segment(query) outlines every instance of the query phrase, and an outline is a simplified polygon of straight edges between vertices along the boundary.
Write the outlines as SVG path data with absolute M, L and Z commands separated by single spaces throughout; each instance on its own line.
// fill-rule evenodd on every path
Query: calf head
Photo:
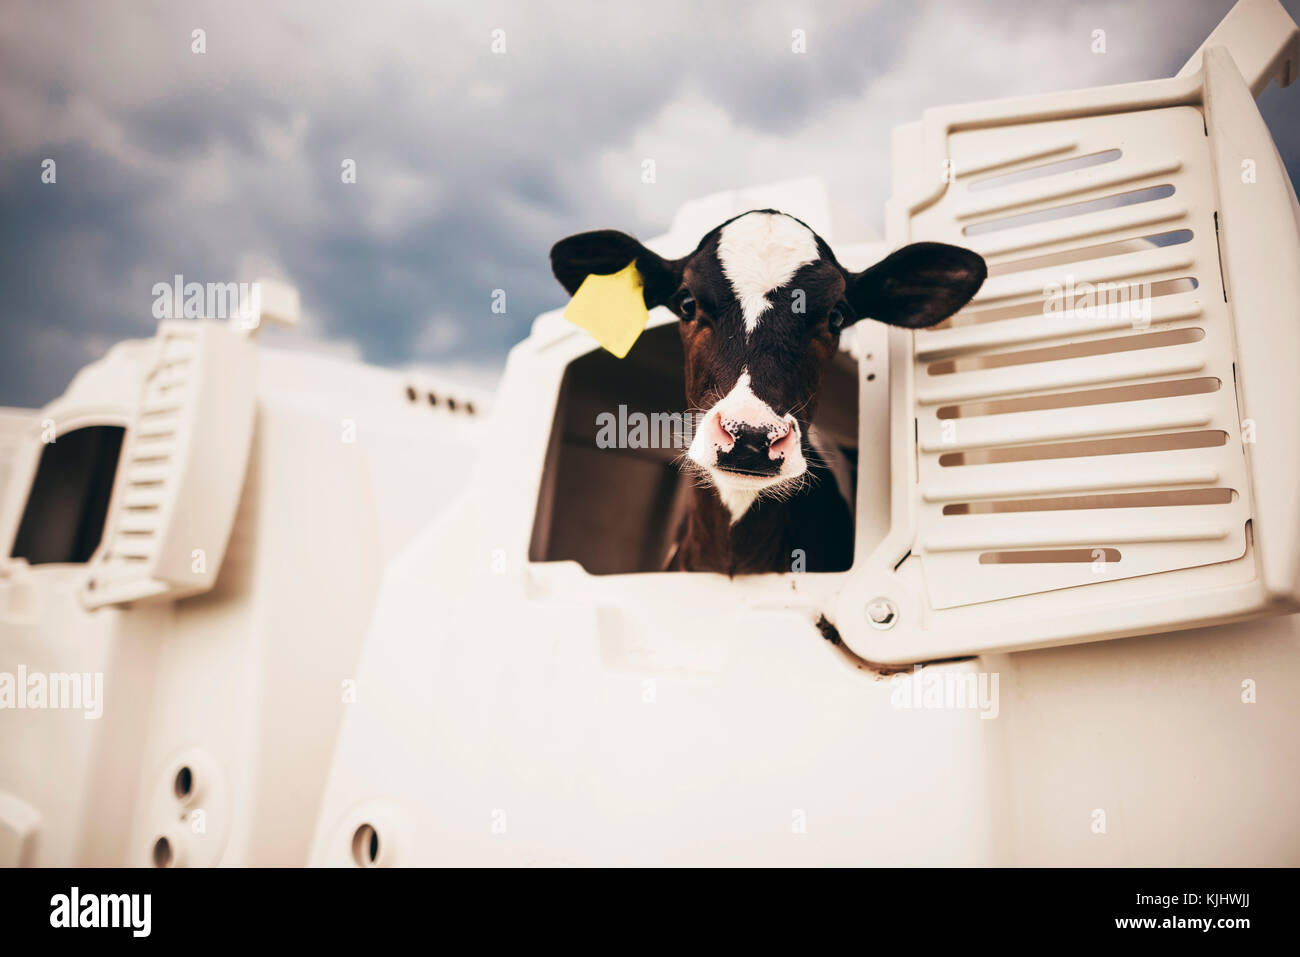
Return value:
M 647 307 L 666 306 L 678 316 L 685 357 L 686 396 L 691 409 L 703 416 L 685 460 L 708 477 L 736 522 L 761 494 L 779 495 L 800 484 L 806 472 L 805 437 L 815 411 L 824 372 L 837 351 L 840 331 L 863 317 L 913 329 L 934 325 L 957 311 L 975 294 L 987 274 L 983 259 L 975 253 L 956 246 L 926 242 L 905 246 L 861 273 L 842 268 L 827 244 L 800 220 L 773 210 L 755 210 L 739 215 L 709 232 L 690 255 L 674 260 L 662 258 L 625 233 L 605 230 L 578 234 L 558 242 L 550 253 L 555 278 L 573 295 L 589 274 L 608 275 L 636 262 Z

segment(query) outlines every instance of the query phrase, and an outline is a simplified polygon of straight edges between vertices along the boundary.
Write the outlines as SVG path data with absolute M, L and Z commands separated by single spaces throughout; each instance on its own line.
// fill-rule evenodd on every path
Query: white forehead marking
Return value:
M 752 334 L 762 315 L 772 306 L 766 295 L 790 281 L 798 269 L 821 258 L 815 236 L 810 229 L 791 217 L 780 213 L 752 212 L 735 219 L 721 230 L 718 245 L 718 257 L 723 271 L 741 305 L 747 334 Z

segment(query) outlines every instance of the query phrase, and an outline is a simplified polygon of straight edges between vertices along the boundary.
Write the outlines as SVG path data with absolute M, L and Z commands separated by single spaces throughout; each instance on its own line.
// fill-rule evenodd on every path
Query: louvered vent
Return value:
M 950 140 L 956 180 L 939 203 L 915 217 L 915 233 L 974 248 L 989 263 L 989 278 L 973 302 L 941 327 L 916 334 L 917 542 L 932 607 L 941 608 L 1235 559 L 1244 554 L 1251 506 L 1234 385 L 1232 333 L 1219 272 L 1209 152 L 1201 112 L 1190 106 L 953 134 Z
M 106 541 L 83 595 L 90 606 L 193 594 L 211 587 L 222 562 L 243 478 L 251 437 L 256 384 L 256 347 L 231 324 L 208 320 L 164 321 L 158 331 L 156 360 L 144 382 L 138 412 L 129 429 L 109 517 Z
M 197 353 L 196 338 L 197 327 L 174 326 L 159 335 L 159 360 L 146 382 L 136 423 L 130 433 L 120 479 L 124 484 L 116 506 L 104 556 L 99 586 L 108 589 L 137 580 L 148 563 L 158 555 L 166 511 L 176 492 L 176 454 L 187 401 L 192 397 L 196 372 Z
M 1300 206 L 1252 98 L 1275 77 L 1288 84 L 1300 63 L 1300 30 L 1273 0 L 1241 4 L 1179 75 L 1169 80 L 933 109 L 895 135 L 895 193 L 887 208 L 891 241 L 938 240 L 973 248 L 985 257 L 990 274 L 974 301 L 935 329 L 889 333 L 891 521 L 885 540 L 860 560 L 834 603 L 835 624 L 849 648 L 868 660 L 893 664 L 1159 632 L 1300 609 L 1300 460 L 1294 419 L 1300 404 L 1300 272 Z

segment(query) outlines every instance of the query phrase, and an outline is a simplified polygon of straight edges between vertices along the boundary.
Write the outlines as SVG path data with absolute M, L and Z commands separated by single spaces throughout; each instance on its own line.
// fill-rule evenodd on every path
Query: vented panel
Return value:
M 991 274 L 973 303 L 942 326 L 915 334 L 917 542 L 931 606 L 944 608 L 1230 560 L 1244 555 L 1251 508 L 1234 380 L 1234 346 L 1219 269 L 1210 157 L 1201 111 L 1190 106 L 953 133 L 949 141 L 956 179 L 938 202 L 914 216 L 912 236 L 966 245 L 985 256 Z
M 193 391 L 196 375 L 198 326 L 166 325 L 159 332 L 159 360 L 145 384 L 140 410 L 128 446 L 121 475 L 122 487 L 108 538 L 98 586 L 109 588 L 139 578 L 149 562 L 158 556 L 168 505 L 175 499 L 177 483 L 177 452 L 182 420 Z
M 82 594 L 88 607 L 156 598 L 177 598 L 211 589 L 221 565 L 239 498 L 252 435 L 256 395 L 256 348 L 242 331 L 228 323 L 214 320 L 174 320 L 161 323 L 156 339 L 155 360 L 142 385 L 140 405 L 129 427 L 103 548 Z

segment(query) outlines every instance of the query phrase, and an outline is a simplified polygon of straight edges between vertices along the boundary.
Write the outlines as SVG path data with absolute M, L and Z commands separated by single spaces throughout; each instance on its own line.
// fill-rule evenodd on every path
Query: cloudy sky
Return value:
M 388 365 L 442 367 L 475 382 L 491 381 L 536 314 L 565 300 L 548 270 L 547 251 L 556 238 L 584 229 L 614 226 L 646 237 L 663 232 L 682 200 L 719 190 L 816 173 L 831 186 L 839 241 L 879 234 L 888 185 L 889 131 L 930 106 L 1171 76 L 1231 5 L 1230 0 L 992 0 L 756 2 L 408 2 L 317 0 L 302 3 L 0 0 L 0 405 L 38 406 L 59 394 L 75 371 L 119 339 L 152 334 L 152 286 L 181 273 L 188 281 L 229 282 L 276 275 L 299 286 L 305 315 L 303 328 L 277 341 Z M 1271 88 L 1260 103 L 1294 179 L 1300 171 L 1300 91 Z M 507 315 L 492 313 L 492 290 L 507 292 Z M 57 182 L 41 183 L 43 160 L 56 160 Z M 654 159 L 658 181 L 642 183 L 642 160 Z M 791 52 L 794 29 L 806 31 L 807 53 Z M 356 162 L 356 183 L 341 182 L 344 160 Z M 1096 29 L 1106 30 L 1106 53 L 1090 50 Z M 206 53 L 192 52 L 195 29 L 205 30 Z M 492 51 L 495 30 L 504 31 L 505 53 Z M 1285 0 L 1292 17 L 1300 20 L 1300 0 Z

